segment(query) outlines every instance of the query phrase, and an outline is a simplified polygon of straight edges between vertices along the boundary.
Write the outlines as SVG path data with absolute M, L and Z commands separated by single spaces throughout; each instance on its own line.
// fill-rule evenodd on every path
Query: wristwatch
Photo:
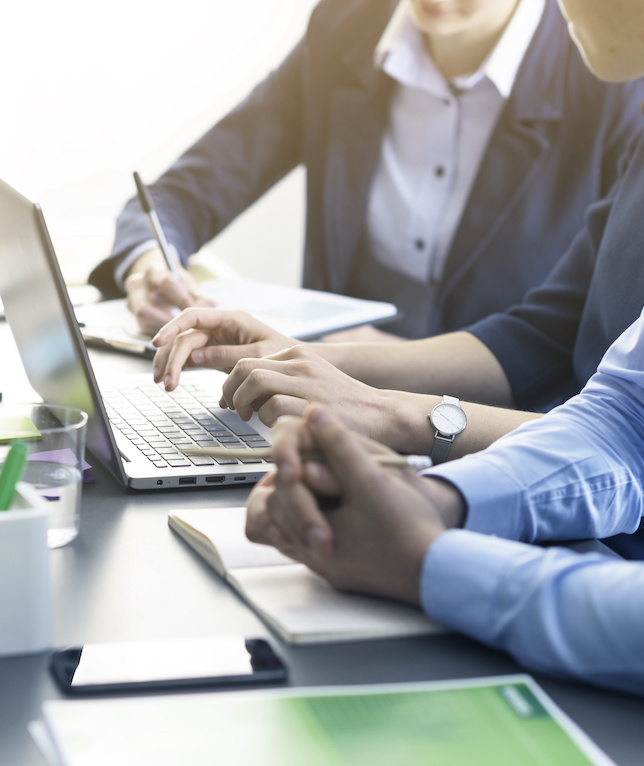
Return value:
M 442 463 L 447 459 L 447 455 L 456 435 L 460 433 L 465 429 L 467 422 L 466 415 L 460 405 L 459 399 L 451 396 L 444 395 L 441 403 L 436 406 L 428 416 L 432 426 L 436 429 L 434 445 L 430 456 L 434 464 Z

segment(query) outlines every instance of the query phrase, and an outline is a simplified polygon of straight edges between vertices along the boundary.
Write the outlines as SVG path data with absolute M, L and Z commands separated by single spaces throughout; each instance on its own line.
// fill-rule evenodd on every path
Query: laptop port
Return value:
M 240 476 L 234 476 L 234 481 L 246 481 L 246 476 L 244 475 Z
M 179 478 L 179 485 L 193 485 L 197 483 L 197 481 L 196 477 L 181 477 L 183 478 Z
M 205 480 L 207 484 L 208 483 L 223 483 L 225 479 L 225 476 L 221 475 L 216 475 L 214 476 L 206 476 Z

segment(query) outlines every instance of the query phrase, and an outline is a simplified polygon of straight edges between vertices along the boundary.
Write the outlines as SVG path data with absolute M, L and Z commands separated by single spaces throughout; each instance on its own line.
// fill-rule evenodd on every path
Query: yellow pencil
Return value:
M 266 460 L 273 460 L 273 452 L 271 447 L 255 448 L 198 447 L 181 449 L 182 453 L 188 456 L 201 456 L 242 459 L 247 458 L 254 458 Z M 384 466 L 401 468 L 410 467 L 417 471 L 432 466 L 431 458 L 423 455 L 373 454 L 372 457 L 380 464 Z M 324 458 L 318 452 L 301 452 L 301 458 L 305 461 L 315 461 L 324 462 Z

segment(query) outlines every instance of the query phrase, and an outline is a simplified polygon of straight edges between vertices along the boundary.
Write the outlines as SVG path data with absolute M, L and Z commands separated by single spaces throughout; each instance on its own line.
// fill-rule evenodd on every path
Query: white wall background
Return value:
M 110 251 L 115 217 L 134 190 L 131 172 L 137 168 L 145 181 L 152 182 L 179 154 L 239 100 L 284 57 L 303 32 L 315 0 L 186 0 L 176 3 L 153 0 L 111 0 L 103 5 L 82 0 L 15 1 L 3 7 L 0 41 L 0 177 L 42 206 L 66 277 L 71 284 L 84 281 L 92 266 Z M 213 246 L 215 252 L 248 276 L 291 284 L 299 282 L 303 231 L 303 172 L 294 172 L 221 235 Z

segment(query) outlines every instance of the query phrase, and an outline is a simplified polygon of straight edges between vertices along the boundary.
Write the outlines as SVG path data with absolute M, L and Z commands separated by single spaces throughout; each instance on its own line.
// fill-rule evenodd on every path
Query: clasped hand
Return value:
M 323 407 L 314 404 L 307 409 L 303 419 L 289 418 L 280 421 L 274 431 L 273 442 L 276 470 L 255 487 L 247 502 L 247 535 L 252 541 L 273 545 L 286 555 L 305 564 L 338 589 L 374 594 L 414 604 L 419 604 L 419 582 L 422 562 L 428 548 L 447 527 L 459 525 L 464 517 L 463 502 L 458 492 L 445 483 L 421 477 L 410 469 L 383 468 L 373 458 L 373 454 L 390 452 L 386 447 L 353 433 Z M 301 462 L 302 450 L 319 450 L 325 462 Z M 336 499 L 334 510 L 324 512 L 320 506 L 321 497 Z

